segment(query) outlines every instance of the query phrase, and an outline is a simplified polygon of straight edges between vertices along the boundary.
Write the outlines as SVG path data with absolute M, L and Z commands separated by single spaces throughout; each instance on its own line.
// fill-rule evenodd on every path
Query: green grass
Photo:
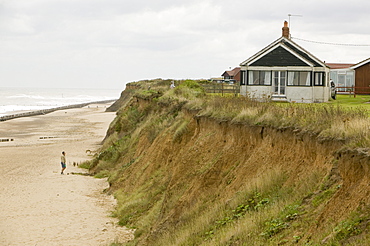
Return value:
M 370 217 L 369 212 L 369 207 L 361 208 L 351 214 L 347 219 L 342 221 L 338 223 L 336 227 L 334 228 L 333 233 L 332 243 L 340 242 L 340 245 L 361 245 L 356 243 L 351 244 L 349 238 L 361 239 L 363 243 L 365 239 L 368 243 L 369 239 L 368 231 L 369 229 L 369 221 Z
M 346 107 L 355 107 L 359 106 L 364 107 L 369 110 L 370 110 L 370 95 L 356 95 L 356 97 L 355 97 L 352 95 L 337 95 L 337 98 L 338 99 L 329 101 L 328 104 L 335 104 Z

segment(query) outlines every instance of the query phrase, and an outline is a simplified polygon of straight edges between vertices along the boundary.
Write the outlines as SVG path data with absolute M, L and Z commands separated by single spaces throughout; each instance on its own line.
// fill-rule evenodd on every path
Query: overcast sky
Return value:
M 288 20 L 288 14 L 299 15 L 290 17 L 291 33 L 294 41 L 323 61 L 330 62 L 357 63 L 370 57 L 370 46 L 340 46 L 317 44 L 294 39 L 297 38 L 321 42 L 370 45 L 370 0 L 364 0 L 282 0 L 278 1 L 268 0 L 133 0 L 0 0 L 0 87 L 23 87 L 84 88 L 88 87 L 122 89 L 126 83 L 143 79 L 162 78 L 171 78 L 178 79 L 219 77 L 224 71 L 234 67 L 280 37 L 284 20 Z

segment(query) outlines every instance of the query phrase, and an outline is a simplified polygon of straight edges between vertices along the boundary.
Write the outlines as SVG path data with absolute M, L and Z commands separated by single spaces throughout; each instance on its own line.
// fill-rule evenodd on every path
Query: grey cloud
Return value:
M 165 0 L 138 0 L 134 1 L 120 0 L 8 0 L 0 2 L 0 56 L 0 81 L 19 81 L 33 79 L 45 84 L 56 75 L 58 81 L 69 80 L 75 83 L 65 84 L 72 86 L 76 83 L 87 84 L 87 80 L 104 79 L 104 74 L 112 81 L 128 81 L 154 77 L 199 77 L 218 76 L 230 66 L 235 66 L 279 37 L 284 20 L 288 20 L 288 14 L 300 14 L 304 17 L 291 17 L 292 36 L 313 40 L 331 42 L 353 42 L 370 43 L 370 38 L 368 34 L 370 2 L 363 0 L 354 0 L 350 2 L 342 0 L 332 1 L 313 0 L 309 1 L 287 0 L 276 1 L 266 0 L 235 0 L 231 1 L 217 0 L 189 0 L 185 1 Z M 338 60 L 360 60 L 369 56 L 369 50 L 365 48 L 360 49 L 342 48 L 299 42 L 304 47 L 321 59 L 334 62 Z M 27 76 L 12 72 L 18 70 L 28 71 Z M 34 69 L 29 69 L 28 64 L 33 64 Z M 64 68 L 64 73 L 60 73 L 60 67 Z

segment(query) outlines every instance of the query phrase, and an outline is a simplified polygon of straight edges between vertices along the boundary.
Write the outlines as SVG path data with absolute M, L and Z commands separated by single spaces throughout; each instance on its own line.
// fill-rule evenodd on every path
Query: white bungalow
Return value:
M 290 39 L 288 23 L 285 20 L 284 24 L 282 37 L 278 39 L 263 49 L 259 52 L 240 64 L 241 68 L 241 94 L 260 100 L 264 100 L 311 103 L 314 102 L 325 102 L 329 100 L 330 96 L 329 73 L 329 69 L 326 64 L 301 47 Z

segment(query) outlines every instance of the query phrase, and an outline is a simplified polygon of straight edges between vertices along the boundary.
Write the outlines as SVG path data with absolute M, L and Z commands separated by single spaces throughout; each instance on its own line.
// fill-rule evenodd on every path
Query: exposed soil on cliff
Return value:
M 141 233 L 135 243 L 139 245 L 160 245 L 167 240 L 171 240 L 171 245 L 183 245 L 189 237 L 199 237 L 195 244 L 218 245 L 259 245 L 270 242 L 274 246 L 277 242 L 292 243 L 316 243 L 333 237 L 332 231 L 339 221 L 347 219 L 352 212 L 365 208 L 369 202 L 369 156 L 364 152 L 341 150 L 343 142 L 334 140 L 320 139 L 314 134 L 289 128 L 284 129 L 236 124 L 227 121 L 221 122 L 205 117 L 197 117 L 196 113 L 183 110 L 177 116 L 177 123 L 164 128 L 153 137 L 144 117 L 138 126 L 134 138 L 134 146 L 118 160 L 117 164 L 120 168 L 111 180 L 111 191 L 118 191 L 133 200 L 139 197 L 141 203 L 145 198 L 145 203 L 135 211 L 128 205 L 123 205 L 122 213 L 130 213 L 124 223 L 128 222 L 138 226 Z M 226 221 L 224 227 L 213 224 L 223 222 L 223 213 L 230 213 L 245 200 L 244 195 L 253 192 L 263 195 L 270 206 L 263 210 L 256 208 L 234 220 L 233 226 Z M 266 228 L 269 219 L 285 209 L 290 204 L 298 204 L 299 209 L 292 221 L 284 222 L 285 227 L 276 231 Z M 130 106 L 148 111 L 148 106 L 151 102 L 135 99 Z M 184 130 L 178 135 L 180 122 L 185 122 Z M 190 231 L 189 227 L 197 227 L 197 233 Z M 223 235 L 216 235 L 215 230 L 222 231 Z M 260 234 L 269 236 L 261 240 Z M 265 204 L 256 198 L 257 204 Z M 153 121 L 154 116 L 146 118 Z M 280 233 L 277 239 L 272 237 Z

